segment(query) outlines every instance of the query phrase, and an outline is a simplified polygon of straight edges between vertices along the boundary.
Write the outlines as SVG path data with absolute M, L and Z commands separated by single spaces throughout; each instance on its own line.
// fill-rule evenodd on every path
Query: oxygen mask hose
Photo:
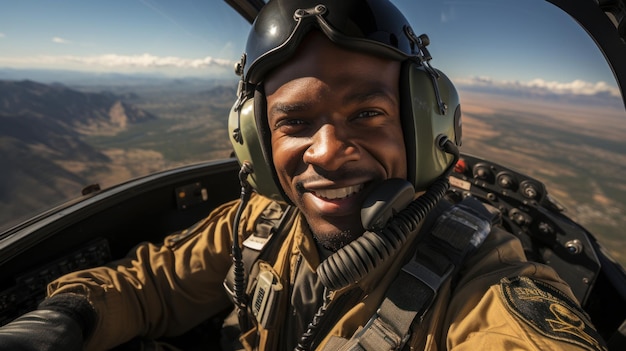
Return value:
M 405 243 L 412 242 L 417 233 L 419 224 L 444 196 L 449 187 L 448 177 L 458 161 L 460 154 L 455 144 L 444 135 L 439 135 L 435 140 L 437 147 L 441 150 L 453 156 L 453 160 L 446 170 L 435 180 L 421 196 L 409 203 L 407 207 L 390 219 L 383 229 L 376 231 L 366 230 L 363 235 L 340 249 L 320 264 L 317 269 L 318 276 L 325 288 L 324 300 L 295 349 L 297 351 L 310 350 L 316 337 L 316 333 L 330 304 L 330 292 L 344 288 L 359 281 L 388 257 L 395 255 Z
M 239 172 L 239 178 L 241 186 L 241 195 L 240 200 L 234 220 L 233 225 L 232 251 L 234 282 L 234 299 L 238 309 L 238 317 L 241 328 L 247 327 L 248 322 L 247 309 L 247 302 L 245 296 L 246 279 L 241 247 L 239 243 L 240 231 L 240 221 L 242 213 L 246 206 L 252 194 L 252 187 L 247 180 L 248 177 L 253 171 L 252 165 L 248 162 L 243 162 L 242 166 Z
M 394 254 L 411 239 L 412 235 L 417 233 L 418 225 L 435 206 L 444 195 L 449 186 L 448 180 L 442 176 L 432 184 L 425 193 L 416 199 L 389 221 L 387 225 L 380 232 L 366 231 L 357 239 L 337 251 L 318 266 L 317 273 L 323 285 L 332 291 L 341 289 L 359 281 L 382 262 Z
M 453 156 L 453 161 L 443 173 L 428 188 L 425 193 L 413 201 L 404 209 L 398 212 L 387 224 L 382 230 L 374 231 L 366 230 L 364 234 L 329 257 L 317 267 L 317 273 L 323 285 L 332 291 L 340 289 L 359 281 L 378 265 L 389 257 L 395 255 L 400 248 L 412 240 L 412 236 L 416 235 L 418 225 L 443 197 L 449 187 L 448 177 L 460 157 L 459 151 L 455 144 L 446 136 L 442 134 L 435 139 L 436 146 L 443 151 Z
M 413 201 L 404 209 L 391 219 L 383 229 L 378 232 L 367 231 L 357 239 L 340 249 L 320 264 L 317 269 L 317 275 L 325 288 L 323 302 L 295 348 L 295 351 L 310 351 L 331 302 L 331 292 L 348 286 L 359 281 L 384 260 L 393 255 L 416 234 L 418 225 L 433 208 L 444 195 L 450 185 L 446 177 L 440 177 L 429 187 L 425 193 Z

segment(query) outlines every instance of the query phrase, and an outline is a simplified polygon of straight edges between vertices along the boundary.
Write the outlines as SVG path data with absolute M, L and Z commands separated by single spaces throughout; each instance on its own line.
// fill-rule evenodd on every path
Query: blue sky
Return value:
M 56 68 L 94 71 L 137 72 L 156 71 L 171 75 L 204 76 L 211 74 L 232 75 L 232 64 L 242 54 L 248 25 L 221 0 L 118 0 L 100 1 L 78 0 L 0 0 L 0 68 Z M 593 42 L 571 18 L 544 0 L 459 0 L 449 1 L 427 0 L 391 0 L 407 15 L 417 33 L 427 33 L 431 39 L 432 64 L 441 69 L 459 84 L 511 84 L 546 87 L 550 89 L 576 93 L 607 92 L 618 95 L 616 84 L 608 65 Z

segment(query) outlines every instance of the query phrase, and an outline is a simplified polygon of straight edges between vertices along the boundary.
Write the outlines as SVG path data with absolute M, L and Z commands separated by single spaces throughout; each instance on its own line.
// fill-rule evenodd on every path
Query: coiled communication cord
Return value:
M 362 236 L 337 251 L 318 266 L 317 273 L 323 285 L 332 290 L 337 290 L 359 281 L 382 261 L 395 254 L 408 240 L 408 236 L 413 233 L 419 224 L 445 194 L 449 187 L 448 176 L 458 160 L 459 154 L 455 145 L 446 136 L 440 136 L 437 140 L 438 147 L 454 156 L 453 162 L 437 180 L 428 188 L 426 192 L 408 205 L 405 209 L 401 211 L 379 232 L 366 231 Z
M 398 213 L 380 232 L 367 231 L 357 239 L 345 246 L 329 257 L 317 268 L 317 273 L 323 285 L 332 290 L 338 290 L 359 281 L 379 264 L 394 254 L 408 241 L 409 235 L 413 233 L 419 224 L 443 196 L 448 189 L 449 183 L 444 179 L 437 179 L 429 188 L 427 192 L 409 204 L 407 208 Z
M 449 154 L 453 155 L 453 161 L 439 178 L 435 180 L 425 193 L 416 199 L 389 221 L 387 225 L 379 232 L 366 231 L 362 236 L 337 251 L 318 266 L 317 271 L 320 280 L 325 287 L 324 300 L 295 349 L 297 351 L 310 350 L 315 335 L 323 316 L 328 308 L 330 295 L 327 291 L 337 290 L 359 281 L 379 264 L 389 257 L 395 255 L 402 246 L 412 239 L 417 233 L 416 229 L 419 224 L 444 196 L 449 187 L 448 177 L 460 157 L 458 147 L 444 135 L 439 135 L 435 142 L 440 149 Z

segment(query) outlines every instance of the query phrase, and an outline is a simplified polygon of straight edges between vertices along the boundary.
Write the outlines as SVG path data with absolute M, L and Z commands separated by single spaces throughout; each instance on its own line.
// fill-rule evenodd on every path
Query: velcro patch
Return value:
M 591 351 L 602 350 L 606 351 L 607 347 L 597 331 L 593 328 L 586 315 L 575 302 L 558 290 L 550 285 L 527 277 L 518 277 L 513 279 L 503 278 L 500 283 L 502 297 L 513 314 L 541 334 L 550 338 L 570 343 Z

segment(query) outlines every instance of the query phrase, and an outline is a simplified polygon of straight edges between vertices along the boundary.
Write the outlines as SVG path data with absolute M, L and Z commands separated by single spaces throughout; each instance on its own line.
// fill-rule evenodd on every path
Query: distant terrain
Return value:
M 0 161 L 4 165 L 0 177 L 0 228 L 4 228 L 18 219 L 80 195 L 82 187 L 94 183 L 108 187 L 129 179 L 172 167 L 201 161 L 228 157 L 232 152 L 227 136 L 227 116 L 235 98 L 235 82 L 150 81 L 145 84 L 117 86 L 108 81 L 100 85 L 75 83 L 71 86 L 56 84 L 6 80 L 0 82 Z M 463 115 L 463 152 L 486 158 L 527 174 L 545 183 L 549 192 L 567 208 L 566 214 L 596 234 L 611 255 L 626 265 L 626 236 L 620 229 L 626 227 L 626 183 L 622 180 L 626 170 L 625 114 L 623 109 L 587 104 L 506 96 L 482 92 L 461 91 Z
M 235 92 L 232 83 L 226 88 L 214 83 L 198 86 L 197 82 L 159 81 L 162 85 L 154 84 L 133 86 L 131 90 L 124 86 L 88 86 L 78 85 L 71 87 L 56 83 L 44 84 L 28 80 L 14 81 L 0 80 L 0 161 L 3 166 L 0 175 L 0 229 L 5 229 L 28 216 L 79 196 L 85 186 L 96 183 L 105 188 L 129 179 L 191 162 L 228 157 L 231 148 L 226 137 L 225 130 L 227 121 L 224 117 L 234 100 Z
M 464 127 L 462 152 L 487 158 L 542 181 L 550 194 L 566 207 L 566 214 L 596 235 L 612 256 L 626 265 L 626 233 L 621 229 L 626 227 L 626 184 L 623 179 L 626 172 L 626 114 L 623 109 L 581 104 L 544 101 L 540 99 L 506 97 L 498 95 L 461 91 Z
M 87 169 L 106 168 L 111 160 L 104 152 L 86 142 L 83 137 L 91 135 L 114 135 L 134 125 L 157 119 L 151 113 L 124 102 L 124 98 L 110 93 L 82 93 L 58 84 L 47 85 L 28 80 L 20 81 L 0 81 L 0 164 L 4 165 L 0 177 L 0 203 L 1 223 L 80 194 L 81 187 L 88 184 Z

